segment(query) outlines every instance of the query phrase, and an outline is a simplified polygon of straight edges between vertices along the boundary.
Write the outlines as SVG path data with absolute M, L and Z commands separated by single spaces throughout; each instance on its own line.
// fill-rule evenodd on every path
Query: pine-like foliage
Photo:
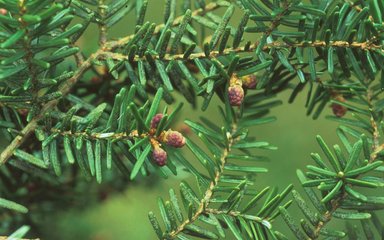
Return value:
M 0 204 L 2 208 L 0 231 L 11 239 L 23 237 L 30 228 L 24 225 L 13 233 L 21 224 L 33 225 L 44 212 L 44 204 L 54 207 L 62 195 L 68 196 L 65 201 L 79 202 L 79 192 L 85 187 L 82 179 L 113 184 L 133 180 L 139 175 L 151 177 L 151 173 L 157 173 L 164 177 L 184 169 L 196 178 L 196 182 L 181 181 L 179 189 L 169 189 L 169 199 L 158 199 L 160 216 L 150 211 L 149 219 L 159 239 L 294 239 L 379 239 L 383 237 L 384 180 L 383 109 L 382 91 L 384 87 L 384 2 L 380 0 L 357 1 L 351 0 L 226 0 L 164 0 L 164 23 L 146 22 L 147 8 L 152 2 L 145 0 L 0 0 L 0 122 L 1 140 L 4 146 L 0 158 Z M 289 184 L 282 190 L 259 185 L 255 176 L 268 170 L 257 166 L 264 157 L 256 155 L 257 149 L 277 149 L 266 142 L 257 140 L 248 130 L 251 126 L 270 122 L 275 119 L 268 115 L 271 108 L 281 103 L 273 97 L 283 91 L 291 91 L 290 103 L 299 94 L 307 94 L 306 113 L 316 119 L 330 102 L 335 116 L 328 117 L 341 124 L 336 131 L 342 145 L 329 146 L 320 135 L 316 138 L 323 152 L 310 154 L 314 162 L 305 172 L 298 170 L 297 174 L 307 196 L 300 196 L 300 186 Z M 198 122 L 184 120 L 197 138 L 187 137 L 172 129 L 173 121 L 182 107 L 181 103 L 177 104 L 174 92 L 179 92 L 190 105 L 206 110 L 215 94 L 221 101 L 219 108 L 223 123 L 215 123 L 205 116 Z M 77 47 L 77 41 L 89 27 L 95 25 L 99 28 L 98 49 L 89 54 Z M 131 13 L 136 16 L 135 22 L 129 22 L 131 35 L 123 34 L 119 39 L 110 39 L 107 32 Z M 282 218 L 293 233 L 274 227 L 275 218 Z M 302 219 L 293 218 L 289 206 L 295 202 L 302 213 Z M 333 219 L 342 219 L 347 227 L 338 230 L 332 227 Z M 195 158 L 186 159 L 182 151 L 190 151 Z M 233 21 L 234 14 L 240 16 L 240 21 Z

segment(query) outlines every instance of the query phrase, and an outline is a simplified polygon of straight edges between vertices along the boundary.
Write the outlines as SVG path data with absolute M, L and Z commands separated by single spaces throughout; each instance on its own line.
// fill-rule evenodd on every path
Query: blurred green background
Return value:
M 181 179 L 189 178 L 185 173 L 181 175 L 164 180 L 153 176 L 138 179 L 127 187 L 126 191 L 120 194 L 114 194 L 101 204 L 80 210 L 58 211 L 44 219 L 43 239 L 91 239 L 95 240 L 152 239 L 156 239 L 147 217 L 148 211 L 154 211 L 157 215 L 157 196 L 168 197 L 168 189 L 173 186 L 176 190 Z M 273 109 L 271 114 L 277 117 L 278 121 L 268 124 L 255 127 L 251 129 L 251 134 L 261 140 L 268 141 L 279 148 L 275 151 L 264 151 L 260 152 L 272 160 L 268 162 L 254 163 L 268 168 L 270 173 L 260 175 L 256 178 L 256 183 L 259 189 L 268 186 L 277 186 L 281 189 L 285 187 L 290 183 L 294 183 L 297 190 L 301 191 L 296 176 L 296 169 L 304 169 L 305 165 L 312 163 L 309 154 L 320 150 L 316 143 L 315 136 L 320 133 L 329 144 L 337 143 L 335 131 L 337 124 L 324 119 L 324 115 L 331 114 L 330 107 L 327 107 L 318 120 L 312 120 L 312 118 L 305 115 L 304 103 L 306 95 L 305 89 L 293 104 L 288 104 L 289 91 L 278 96 L 284 104 Z M 193 111 L 186 104 L 180 116 L 180 121 L 187 119 L 198 120 L 197 116 L 203 115 L 214 121 L 219 121 L 217 113 L 218 101 L 213 101 L 207 112 Z M 134 15 L 129 15 L 123 21 L 110 31 L 110 38 L 122 37 L 131 33 L 134 26 Z M 163 0 L 149 0 L 146 20 L 158 23 L 162 22 Z M 85 36 L 80 42 L 80 46 L 88 53 L 92 52 L 97 46 L 97 29 L 93 27 L 87 31 Z M 277 226 L 285 232 L 289 232 L 278 219 Z M 241 16 L 237 13 L 232 20 L 236 25 Z M 248 36 L 253 41 L 258 40 L 253 36 Z M 189 155 L 190 161 L 195 161 Z M 93 194 L 91 189 L 89 194 Z

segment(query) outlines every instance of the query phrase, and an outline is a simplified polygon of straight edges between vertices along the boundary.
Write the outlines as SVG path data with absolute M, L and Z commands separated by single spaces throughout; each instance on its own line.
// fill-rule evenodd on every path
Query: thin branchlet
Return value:
M 352 43 L 345 41 L 332 41 L 328 43 L 324 41 L 305 42 L 294 44 L 289 44 L 282 42 L 275 42 L 264 45 L 262 50 L 266 52 L 270 51 L 272 49 L 280 49 L 301 48 L 305 47 L 308 48 L 312 47 L 313 48 L 323 47 L 344 48 L 359 49 L 367 51 L 379 51 L 384 53 L 384 49 L 380 46 L 369 42 L 352 42 Z M 186 59 L 183 54 L 166 54 L 164 57 L 160 58 L 159 55 L 151 55 L 153 59 L 160 59 L 163 61 L 167 61 L 178 60 L 187 61 L 197 59 L 216 58 L 233 54 L 250 53 L 255 51 L 259 45 L 259 43 L 255 43 L 248 48 L 241 47 L 235 48 L 227 48 L 222 51 L 211 51 L 208 56 L 204 53 L 193 53 Z M 122 61 L 130 59 L 128 55 L 123 54 L 109 51 L 104 51 L 101 55 L 102 58 L 110 58 L 115 60 Z M 145 60 L 145 57 L 141 57 L 137 55 L 132 59 L 135 62 Z
M 43 119 L 46 113 L 47 113 L 57 105 L 60 99 L 55 99 L 43 105 L 41 109 L 39 114 L 38 114 L 21 130 L 19 135 L 15 137 L 13 141 L 4 149 L 0 156 L 0 165 L 2 165 L 7 162 L 7 161 L 13 154 L 16 149 L 23 144 L 26 140 L 35 130 L 38 126 L 38 122 Z M 64 95 L 68 94 L 72 88 L 77 82 L 84 73 L 92 66 L 92 62 L 98 58 L 101 52 L 100 50 L 93 54 L 86 60 L 83 63 L 75 72 L 71 78 L 66 81 L 59 87 L 59 91 Z
M 319 223 L 315 226 L 314 233 L 315 238 L 310 238 L 313 239 L 318 239 L 320 235 L 321 230 L 333 219 L 332 216 L 333 213 L 338 210 L 343 201 L 347 198 L 348 194 L 345 191 L 343 187 L 341 190 L 341 194 L 336 198 L 332 200 L 331 201 L 331 205 L 330 209 L 323 214 L 322 219 L 324 220 L 317 222 Z M 377 155 L 383 148 L 383 144 L 379 144 L 380 133 L 376 122 L 372 114 L 371 113 L 370 120 L 371 126 L 373 130 L 372 137 L 372 141 L 373 143 L 372 148 L 372 152 L 370 158 L 368 162 L 371 163 L 377 160 Z M 366 98 L 368 103 L 368 107 L 371 108 L 373 107 L 371 96 L 371 89 L 367 90 Z M 360 175 L 356 177 L 358 179 Z
M 214 189 L 217 185 L 222 174 L 224 170 L 224 168 L 227 162 L 227 158 L 230 153 L 232 149 L 232 146 L 240 139 L 234 139 L 230 136 L 236 132 L 237 125 L 233 125 L 232 130 L 228 137 L 228 146 L 224 149 L 220 159 L 220 165 L 215 174 L 215 176 L 214 180 L 209 183 L 209 187 L 208 188 L 205 192 L 202 198 L 196 211 L 192 217 L 191 219 L 188 219 L 181 223 L 177 228 L 177 229 L 167 234 L 167 237 L 172 239 L 174 238 L 180 233 L 185 230 L 185 227 L 189 224 L 191 224 L 198 219 L 201 214 L 205 213 L 206 209 L 209 205 L 209 204 L 214 192 Z

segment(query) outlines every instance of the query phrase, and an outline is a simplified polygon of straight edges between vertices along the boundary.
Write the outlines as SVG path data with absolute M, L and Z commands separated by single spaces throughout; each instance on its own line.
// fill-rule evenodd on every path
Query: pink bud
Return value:
M 251 89 L 255 89 L 257 84 L 257 79 L 255 75 L 251 74 L 252 75 L 249 75 L 242 77 L 242 84 L 244 88 Z
M 151 122 L 151 128 L 157 128 L 158 125 L 163 117 L 163 114 L 161 113 L 156 114 L 152 119 Z
M 243 88 L 239 85 L 233 85 L 235 86 L 230 86 L 228 89 L 228 94 L 230 105 L 235 106 L 239 106 L 242 104 L 244 97 L 244 92 Z
M 165 133 L 165 142 L 169 145 L 173 147 L 180 148 L 184 146 L 186 142 L 186 140 L 182 134 L 180 132 L 176 131 L 175 131 L 170 130 Z
M 167 155 L 166 151 L 159 147 L 155 147 L 155 148 L 152 153 L 152 156 L 156 164 L 161 167 L 165 165 L 166 165 L 167 159 Z
M 332 112 L 333 110 L 334 115 L 340 118 L 344 116 L 346 113 L 348 109 L 346 107 L 336 103 L 333 103 L 331 107 L 332 107 Z
M 0 15 L 6 15 L 7 14 L 7 10 L 3 8 L 0 8 Z

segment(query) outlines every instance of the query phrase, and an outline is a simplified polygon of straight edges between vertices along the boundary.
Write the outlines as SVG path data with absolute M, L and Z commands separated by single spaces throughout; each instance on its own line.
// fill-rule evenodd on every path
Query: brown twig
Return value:
M 327 44 L 325 41 L 316 41 L 312 42 L 303 42 L 295 44 L 289 44 L 282 42 L 275 42 L 263 45 L 263 51 L 268 51 L 275 48 L 288 48 L 311 47 L 315 47 L 313 48 L 322 47 L 347 48 L 351 48 L 364 50 L 369 51 L 382 51 L 384 54 L 384 50 L 381 46 L 366 42 L 354 42 L 350 43 L 346 41 L 332 41 Z M 164 61 L 179 60 L 191 60 L 199 58 L 215 58 L 235 53 L 240 54 L 240 53 L 253 52 L 259 45 L 259 43 L 255 43 L 246 49 L 244 47 L 232 48 L 227 48 L 222 51 L 211 51 L 209 56 L 202 52 L 198 53 L 194 53 L 190 54 L 188 58 L 184 58 L 184 54 L 173 54 L 175 55 L 167 54 L 161 58 L 157 55 L 152 55 L 153 59 L 160 59 Z M 109 58 L 121 61 L 129 59 L 129 56 L 119 53 L 106 51 L 102 53 L 101 58 Z M 139 57 L 137 54 L 133 60 L 134 61 L 145 60 L 145 57 Z

